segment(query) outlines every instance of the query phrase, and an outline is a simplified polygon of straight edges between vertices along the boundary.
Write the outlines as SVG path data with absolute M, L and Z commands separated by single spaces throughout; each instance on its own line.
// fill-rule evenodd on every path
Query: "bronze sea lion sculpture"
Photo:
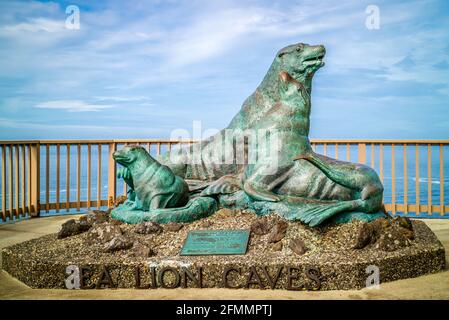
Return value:
M 113 157 L 117 162 L 127 169 L 123 174 L 125 179 L 135 193 L 134 209 L 148 210 L 164 208 L 170 208 L 183 206 L 188 202 L 188 198 L 189 191 L 187 183 L 182 179 L 174 174 L 167 166 L 162 165 L 153 158 L 142 146 L 126 146 L 122 149 L 114 152 Z
M 118 176 L 124 179 L 130 188 L 127 201 L 118 207 L 111 211 L 111 215 L 114 219 L 129 223 L 139 223 L 145 220 L 150 220 L 150 217 L 156 217 L 160 220 L 165 218 L 181 222 L 185 222 L 197 219 L 210 214 L 216 210 L 216 201 L 211 198 L 202 198 L 201 201 L 189 201 L 189 188 L 185 180 L 180 177 L 175 175 L 169 167 L 161 164 L 152 157 L 142 146 L 126 146 L 122 149 L 114 152 L 113 157 L 117 163 L 123 166 L 118 172 Z M 190 215 L 185 215 L 184 211 L 189 211 Z
M 191 193 L 189 204 L 173 209 L 166 209 L 162 214 L 136 213 L 141 219 L 162 222 L 194 220 L 212 213 L 210 208 L 221 207 L 247 209 L 262 215 L 274 212 L 288 220 L 300 220 L 312 226 L 318 225 L 332 217 L 344 222 L 353 217 L 365 220 L 370 220 L 381 216 L 383 188 L 375 172 L 358 166 L 351 167 L 342 162 L 334 161 L 329 158 L 316 156 L 312 151 L 308 137 L 310 125 L 312 78 L 316 71 L 324 65 L 325 50 L 322 45 L 312 46 L 300 43 L 285 47 L 279 51 L 262 82 L 253 94 L 245 100 L 241 109 L 228 126 L 214 136 L 188 147 L 167 153 L 156 159 L 162 164 L 172 169 L 173 173 L 184 179 L 203 181 L 202 187 Z M 270 143 L 259 143 L 260 131 L 269 133 Z

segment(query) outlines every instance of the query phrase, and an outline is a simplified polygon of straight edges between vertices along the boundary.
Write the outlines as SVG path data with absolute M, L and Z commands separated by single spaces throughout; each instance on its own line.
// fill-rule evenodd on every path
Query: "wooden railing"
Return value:
M 17 142 L 13 144 L 6 142 L 0 142 L 1 146 L 1 182 L 2 186 L 1 201 L 1 218 L 5 222 L 8 215 L 9 218 L 22 216 L 26 214 L 33 216 L 39 215 L 39 165 L 39 142 L 33 141 L 27 142 Z
M 1 151 L 1 204 L 0 219 L 5 221 L 26 216 L 35 217 L 40 216 L 41 212 L 48 213 L 52 210 L 56 213 L 67 212 L 75 208 L 78 212 L 82 208 L 97 208 L 113 205 L 117 196 L 117 184 L 121 182 L 116 179 L 116 165 L 112 157 L 113 152 L 121 146 L 128 144 L 138 144 L 146 147 L 148 151 L 157 154 L 170 150 L 173 145 L 193 143 L 190 141 L 157 140 L 151 139 L 131 140 L 51 140 L 29 141 L 0 141 Z M 106 179 L 107 183 L 107 197 L 103 194 L 103 183 Z M 76 182 L 75 195 L 71 195 L 72 180 Z M 81 188 L 85 186 L 85 199 L 82 198 Z M 122 183 L 123 194 L 126 194 L 126 184 Z M 66 197 L 60 197 L 63 190 Z M 54 197 L 50 196 L 54 191 Z
M 58 214 L 70 211 L 79 211 L 84 208 L 112 207 L 119 193 L 126 194 L 126 184 L 116 178 L 116 165 L 112 157 L 114 151 L 127 144 L 138 144 L 143 146 L 153 155 L 162 153 L 171 149 L 173 145 L 183 145 L 195 142 L 187 140 L 175 140 L 134 139 L 136 140 L 52 140 L 30 141 L 0 141 L 1 151 L 1 207 L 0 216 L 2 221 L 9 221 L 26 216 L 35 217 L 51 212 Z M 316 140 L 311 140 L 313 148 L 318 152 L 339 159 L 366 164 L 376 169 L 384 184 L 385 190 L 384 198 L 387 210 L 394 214 L 400 212 L 406 214 L 413 213 L 417 216 L 430 217 L 435 213 L 448 218 L 449 207 L 445 202 L 444 152 L 448 150 L 449 140 Z M 426 161 L 422 160 L 424 153 Z
M 333 140 L 313 140 L 312 147 L 316 150 L 317 146 L 322 145 L 323 149 L 322 153 L 338 159 L 340 146 L 343 146 L 345 150 L 345 156 L 342 160 L 354 161 L 371 166 L 377 170 L 384 185 L 385 191 L 384 196 L 391 196 L 391 201 L 385 201 L 385 208 L 394 215 L 398 212 L 407 214 L 413 211 L 417 217 L 422 213 L 427 213 L 427 217 L 431 217 L 433 213 L 438 213 L 442 216 L 449 212 L 449 206 L 445 205 L 444 150 L 449 144 L 449 140 Z M 398 187 L 397 178 L 398 172 L 397 168 L 398 164 L 402 165 L 402 178 L 403 202 L 398 204 L 396 191 Z M 409 193 L 409 166 L 412 160 L 413 164 L 414 181 L 414 194 Z M 420 182 L 420 177 L 424 177 L 427 187 L 426 203 L 421 202 L 422 196 Z M 426 152 L 426 173 L 421 176 L 420 163 L 423 148 Z M 432 186 L 433 182 L 437 182 L 439 186 L 438 191 L 439 204 L 433 204 L 434 192 Z M 356 146 L 357 150 L 357 159 L 351 159 L 351 146 Z M 391 181 L 389 185 L 385 178 L 386 165 L 389 165 L 389 170 Z M 389 156 L 390 154 L 389 164 L 384 161 L 386 148 L 390 149 Z M 437 153 L 438 161 L 437 166 L 432 164 L 432 154 Z M 334 155 L 328 154 L 327 150 L 329 146 L 333 146 L 335 151 Z M 412 194 L 414 198 L 414 203 L 409 203 L 409 199 Z M 413 155 L 413 159 L 410 159 L 410 150 Z M 402 158 L 400 163 L 396 159 L 400 157 Z M 402 153 L 397 152 L 398 149 L 402 149 Z M 439 172 L 434 176 L 433 171 Z M 433 180 L 436 175 L 437 179 Z

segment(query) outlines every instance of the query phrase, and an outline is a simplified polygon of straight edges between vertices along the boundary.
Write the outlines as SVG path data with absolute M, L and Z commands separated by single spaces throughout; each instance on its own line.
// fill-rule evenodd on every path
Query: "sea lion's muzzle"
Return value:
M 113 153 L 113 157 L 115 161 L 121 164 L 125 164 L 129 162 L 130 159 L 129 158 L 126 153 L 122 150 L 118 150 Z
M 308 51 L 304 59 L 303 60 L 303 64 L 311 66 L 312 65 L 317 65 L 320 67 L 324 65 L 324 64 L 323 60 L 326 52 L 324 46 L 320 45 L 315 45 L 317 46 L 312 46 L 308 47 Z
M 116 160 L 122 156 L 122 152 L 119 150 L 115 151 L 113 154 L 113 158 Z

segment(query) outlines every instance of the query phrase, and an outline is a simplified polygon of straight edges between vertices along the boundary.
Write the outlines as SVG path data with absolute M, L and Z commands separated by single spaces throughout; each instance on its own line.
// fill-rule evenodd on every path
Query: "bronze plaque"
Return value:
M 182 248 L 180 255 L 242 255 L 246 253 L 250 234 L 249 230 L 195 230 L 189 232 Z

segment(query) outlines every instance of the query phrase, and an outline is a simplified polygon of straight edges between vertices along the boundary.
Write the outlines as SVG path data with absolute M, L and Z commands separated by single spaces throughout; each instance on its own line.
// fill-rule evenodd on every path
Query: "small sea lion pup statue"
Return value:
M 169 167 L 159 164 L 143 147 L 135 145 L 129 145 L 113 153 L 113 159 L 123 167 L 119 172 L 119 177 L 123 178 L 130 188 L 127 205 L 129 210 L 142 210 L 147 211 L 157 209 L 179 207 L 183 206 L 188 202 L 189 196 L 189 189 L 187 183 L 181 178 L 175 175 Z
M 118 178 L 123 178 L 129 189 L 128 194 L 128 198 L 123 204 L 112 210 L 111 215 L 114 219 L 133 224 L 151 220 L 162 223 L 166 223 L 172 221 L 187 222 L 201 218 L 203 216 L 211 214 L 217 210 L 215 199 L 208 197 L 193 198 L 193 201 L 189 201 L 189 188 L 185 180 L 174 174 L 170 168 L 161 164 L 152 157 L 143 147 L 135 145 L 129 145 L 113 153 L 113 157 L 116 162 L 123 166 L 117 172 Z

